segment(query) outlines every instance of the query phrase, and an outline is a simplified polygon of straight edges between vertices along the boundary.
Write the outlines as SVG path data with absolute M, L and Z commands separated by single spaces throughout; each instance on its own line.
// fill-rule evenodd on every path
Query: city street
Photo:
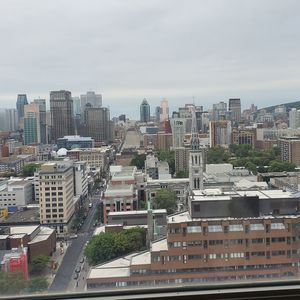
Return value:
M 97 205 L 96 206 L 97 200 L 93 200 L 93 206 L 89 211 L 87 217 L 84 222 L 81 229 L 78 231 L 77 238 L 71 240 L 71 245 L 69 245 L 64 258 L 60 266 L 54 279 L 52 284 L 49 289 L 49 292 L 63 292 L 71 289 L 72 290 L 76 285 L 77 280 L 73 278 L 77 266 L 82 266 L 81 260 L 83 256 L 84 247 L 87 242 L 91 237 L 93 232 L 93 223 Z M 86 262 L 84 262 L 85 267 L 85 271 L 83 269 L 83 273 L 86 272 L 87 268 Z M 84 276 L 83 274 L 79 276 Z

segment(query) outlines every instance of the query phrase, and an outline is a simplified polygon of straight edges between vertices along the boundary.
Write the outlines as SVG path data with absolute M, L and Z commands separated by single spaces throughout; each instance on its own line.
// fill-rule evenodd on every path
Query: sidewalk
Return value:
M 67 250 L 71 242 L 69 240 L 66 244 L 66 242 L 63 242 L 63 253 L 60 246 L 61 242 L 57 242 L 56 245 L 56 250 L 52 255 L 51 259 L 52 259 L 54 263 L 57 263 L 57 268 L 54 270 L 49 269 L 49 274 L 45 275 L 47 278 L 50 287 L 55 277 L 56 273 L 59 268 Z

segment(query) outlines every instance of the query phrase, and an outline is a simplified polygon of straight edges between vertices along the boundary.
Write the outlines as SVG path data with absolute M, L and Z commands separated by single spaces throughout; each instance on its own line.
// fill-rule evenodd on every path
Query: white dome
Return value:
M 66 156 L 67 154 L 67 149 L 63 148 L 61 148 L 57 151 L 57 155 L 60 156 Z

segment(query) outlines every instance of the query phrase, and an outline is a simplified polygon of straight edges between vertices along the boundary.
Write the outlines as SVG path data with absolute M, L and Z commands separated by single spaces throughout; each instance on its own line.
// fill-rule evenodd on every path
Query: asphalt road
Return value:
M 93 231 L 93 226 L 94 216 L 96 212 L 96 200 L 93 201 L 93 206 L 90 210 L 79 232 L 77 233 L 78 237 L 72 240 L 71 244 L 68 248 L 63 260 L 59 268 L 51 286 L 50 285 L 49 291 L 50 293 L 65 292 L 67 291 L 70 284 L 74 281 L 73 277 L 75 270 L 76 266 L 80 265 L 80 259 L 83 254 L 83 250 L 86 243 L 92 235 Z

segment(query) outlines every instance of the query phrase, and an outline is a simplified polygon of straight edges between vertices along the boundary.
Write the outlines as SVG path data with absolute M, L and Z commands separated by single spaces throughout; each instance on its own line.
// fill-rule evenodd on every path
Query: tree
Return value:
M 157 152 L 157 156 L 160 161 L 167 161 L 169 165 L 170 173 L 173 174 L 175 173 L 175 151 L 165 150 L 160 150 Z
M 215 164 L 228 162 L 229 158 L 229 154 L 228 151 L 221 147 L 213 147 L 209 149 L 207 155 L 207 159 L 209 164 Z
M 156 194 L 154 201 L 154 207 L 158 209 L 166 209 L 168 214 L 170 214 L 174 213 L 177 209 L 177 197 L 174 191 L 173 191 L 169 189 L 160 189 Z
M 145 165 L 146 155 L 147 154 L 137 154 L 139 155 L 135 155 L 133 159 L 131 160 L 130 164 L 131 166 L 135 166 L 139 169 L 143 169 Z
M 29 293 L 37 293 L 42 292 L 46 290 L 47 290 L 48 286 L 48 282 L 46 278 L 44 277 L 33 277 L 27 284 L 26 291 Z
M 26 165 L 25 165 L 22 170 L 22 174 L 24 177 L 33 176 L 35 171 L 40 167 L 40 164 L 31 163 Z
M 26 285 L 26 281 L 25 281 L 22 273 L 18 272 L 0 272 L 0 294 L 3 295 L 14 295 L 19 294 L 25 289 Z
M 146 231 L 142 228 L 137 227 L 128 230 L 124 230 L 118 233 L 101 233 L 93 237 L 87 245 L 84 252 L 88 260 L 91 265 L 95 265 L 118 257 L 129 253 L 134 251 L 138 251 L 142 250 L 145 246 L 146 242 Z
M 295 170 L 296 166 L 295 164 L 289 162 L 285 162 L 274 160 L 270 165 L 268 169 L 268 172 L 282 172 L 284 171 L 291 172 Z
M 45 255 L 40 255 L 33 259 L 30 265 L 30 270 L 32 273 L 36 273 L 40 272 L 44 269 L 49 266 L 50 261 L 50 257 Z

